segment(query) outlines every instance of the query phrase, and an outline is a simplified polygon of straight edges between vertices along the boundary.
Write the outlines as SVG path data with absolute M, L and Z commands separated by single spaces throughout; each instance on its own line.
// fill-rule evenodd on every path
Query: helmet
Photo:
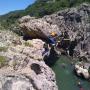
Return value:
M 56 36 L 58 34 L 55 32 L 51 32 L 51 36 Z

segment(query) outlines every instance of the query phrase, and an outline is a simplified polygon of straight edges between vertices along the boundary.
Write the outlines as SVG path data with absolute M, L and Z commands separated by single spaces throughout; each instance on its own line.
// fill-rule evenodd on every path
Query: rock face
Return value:
M 44 19 L 48 22 L 54 24 L 58 26 L 60 31 L 63 33 L 63 32 L 67 32 L 69 36 L 68 38 L 70 39 L 69 50 L 69 54 L 70 52 L 72 56 L 73 55 L 76 57 L 84 57 L 84 59 L 87 59 L 85 60 L 90 61 L 90 5 L 83 3 L 81 6 L 74 8 L 67 9 L 62 11 L 60 11 L 54 14 L 49 16 L 45 16 Z
M 4 31 L 0 31 L 0 47 L 6 47 L 14 43 L 19 44 L 23 43 L 20 41 L 22 41 L 21 38 L 22 37 L 20 37 L 14 33 L 9 31 L 8 29 L 7 32 L 3 30 Z
M 85 3 L 81 4 L 80 6 L 73 8 L 66 9 L 58 12 L 51 15 L 44 16 L 43 18 L 38 19 L 32 18 L 29 16 L 23 17 L 19 20 L 20 22 L 20 26 L 22 30 L 28 33 L 27 35 L 34 37 L 44 38 L 50 35 L 50 32 L 54 31 L 58 34 L 62 33 L 62 34 L 66 32 L 67 32 L 67 35 L 65 35 L 65 33 L 63 37 L 66 38 L 67 38 L 67 36 L 70 41 L 69 45 L 67 46 L 69 47 L 66 47 L 66 43 L 63 44 L 64 48 L 69 49 L 69 54 L 72 55 L 79 57 L 83 57 L 83 55 L 86 59 L 86 60 L 90 61 L 90 47 L 89 49 L 90 45 L 90 5 Z
M 36 39 L 25 41 L 21 39 L 23 38 L 20 38 L 19 40 L 22 43 L 15 43 L 19 41 L 18 40 L 18 39 L 12 40 L 14 38 L 10 38 L 9 43 L 10 41 L 10 43 L 6 51 L 0 51 L 0 56 L 1 56 L 5 57 L 6 65 L 1 68 L 0 69 L 0 90 L 58 90 L 55 79 L 55 75 L 53 71 L 44 63 L 42 54 L 43 52 L 44 51 L 45 51 L 43 47 L 44 43 L 42 40 Z M 0 35 L 3 35 L 2 40 L 2 42 L 5 46 L 7 41 L 7 40 L 3 42 L 4 37 L 7 36 L 7 33 L 3 32 L 5 33 Z M 10 34 L 12 36 L 14 35 L 10 33 L 9 33 L 8 38 Z M 17 38 L 19 38 L 18 36 Z
M 50 34 L 50 33 L 54 31 L 58 33 L 60 32 L 58 27 L 59 26 L 55 25 L 49 23 L 45 20 L 41 18 L 40 19 L 36 19 L 32 17 L 28 16 L 24 16 L 26 17 L 23 17 L 19 20 L 20 26 L 27 36 L 35 38 L 42 38 L 46 39 Z

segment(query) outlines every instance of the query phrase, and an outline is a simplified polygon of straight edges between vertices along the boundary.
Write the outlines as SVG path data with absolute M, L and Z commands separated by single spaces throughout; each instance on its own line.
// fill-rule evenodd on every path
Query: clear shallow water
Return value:
M 64 56 L 60 56 L 59 60 L 57 60 L 57 61 L 53 67 L 52 68 L 56 74 L 56 78 L 57 84 L 59 88 L 59 90 L 79 90 L 81 89 L 77 86 L 77 82 L 80 81 L 82 85 L 83 89 L 84 90 L 90 90 L 90 82 L 84 79 L 80 79 L 82 78 L 76 76 L 73 71 L 73 67 L 70 62 L 70 59 L 69 58 Z M 62 65 L 64 62 L 66 67 L 64 68 Z

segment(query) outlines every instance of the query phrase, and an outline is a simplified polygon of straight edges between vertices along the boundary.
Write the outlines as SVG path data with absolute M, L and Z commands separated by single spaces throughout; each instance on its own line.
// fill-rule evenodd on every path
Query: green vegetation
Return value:
M 5 47 L 0 47 L 0 53 L 1 51 L 6 52 L 7 50 L 7 48 Z
M 28 15 L 38 17 L 43 17 L 44 15 L 48 15 L 58 11 L 60 10 L 69 7 L 67 8 L 72 7 L 78 5 L 84 2 L 90 2 L 90 0 L 35 0 L 37 1 L 33 4 L 29 6 L 24 10 L 20 10 L 8 13 L 8 14 L 1 16 L 0 17 L 0 25 L 7 29 L 8 28 L 12 27 L 10 26 L 15 26 L 17 22 L 18 18 L 22 17 L 23 16 Z
M 5 64 L 6 66 L 6 60 L 4 56 L 0 56 L 0 68 L 4 66 Z
M 25 46 L 33 47 L 32 42 L 29 41 L 28 43 L 27 41 L 23 44 L 25 44 Z
M 22 11 L 13 11 L 15 12 L 11 12 L 7 14 L 0 16 L 0 22 L 1 24 L 0 25 L 7 29 L 9 29 L 10 26 L 11 28 L 14 24 L 15 26 L 15 24 L 17 21 L 17 19 L 21 17 L 22 13 Z

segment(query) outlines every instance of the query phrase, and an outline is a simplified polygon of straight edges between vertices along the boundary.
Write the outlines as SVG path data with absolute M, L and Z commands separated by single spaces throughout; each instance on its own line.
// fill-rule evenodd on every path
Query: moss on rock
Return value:
M 4 56 L 0 56 L 0 68 L 6 65 L 6 58 Z
M 6 52 L 8 48 L 6 47 L 0 47 L 0 53 L 2 51 Z

